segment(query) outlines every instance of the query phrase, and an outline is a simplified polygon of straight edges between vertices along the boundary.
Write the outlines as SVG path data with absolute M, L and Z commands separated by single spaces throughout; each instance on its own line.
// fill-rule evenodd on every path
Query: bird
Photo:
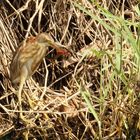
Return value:
M 56 49 L 56 53 L 57 52 L 64 55 L 69 53 L 67 47 L 64 46 L 59 43 L 54 41 L 53 39 L 49 34 L 45 33 L 41 33 L 34 37 L 34 36 L 29 37 L 29 38 L 19 47 L 18 48 L 13 56 L 10 66 L 10 78 L 12 83 L 15 84 L 19 84 L 18 94 L 17 94 L 19 105 L 19 115 L 21 120 L 28 123 L 29 121 L 24 117 L 22 109 L 22 93 L 23 87 L 27 79 L 29 79 L 35 72 L 39 66 L 46 54 L 49 50 L 49 47 Z

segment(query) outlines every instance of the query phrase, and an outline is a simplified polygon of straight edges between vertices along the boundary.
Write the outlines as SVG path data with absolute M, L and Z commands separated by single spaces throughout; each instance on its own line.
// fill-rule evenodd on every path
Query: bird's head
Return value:
M 38 43 L 40 43 L 45 46 L 48 47 L 50 47 L 56 49 L 57 53 L 60 55 L 69 55 L 70 53 L 70 52 L 67 48 L 67 47 L 59 43 L 54 41 L 54 40 L 49 34 L 45 33 L 40 33 L 42 34 L 37 35 L 36 39 Z
M 37 42 L 42 44 L 46 44 L 46 46 L 50 46 L 54 44 L 54 40 L 53 39 L 49 34 L 45 33 L 40 33 L 42 34 L 37 35 L 36 40 Z

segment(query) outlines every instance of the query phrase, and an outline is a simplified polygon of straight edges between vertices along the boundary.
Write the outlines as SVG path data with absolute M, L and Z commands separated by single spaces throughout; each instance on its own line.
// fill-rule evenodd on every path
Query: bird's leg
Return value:
M 28 100 L 28 102 L 31 108 L 33 109 L 35 105 L 35 103 L 30 97 L 28 94 L 29 93 L 24 92 L 26 97 Z
M 28 120 L 23 116 L 22 109 L 22 98 L 21 94 L 22 94 L 23 85 L 24 85 L 28 75 L 28 71 L 27 68 L 23 66 L 22 71 L 21 69 L 20 82 L 18 95 L 19 107 L 20 115 L 20 119 L 26 123 L 30 123 L 32 122 Z

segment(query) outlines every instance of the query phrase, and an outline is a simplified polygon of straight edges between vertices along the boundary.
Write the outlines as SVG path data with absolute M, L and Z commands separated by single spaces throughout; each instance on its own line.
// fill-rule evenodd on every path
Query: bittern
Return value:
M 35 72 L 39 66 L 44 57 L 46 53 L 49 49 L 49 47 L 51 47 L 55 49 L 59 52 L 59 51 L 63 53 L 62 49 L 63 50 L 65 50 L 64 52 L 68 51 L 64 49 L 67 49 L 62 45 L 54 41 L 49 35 L 45 33 L 41 33 L 35 37 L 31 37 L 21 46 L 17 49 L 13 58 L 11 62 L 10 69 L 10 76 L 12 83 L 19 83 L 18 97 L 19 105 L 20 117 L 23 121 L 27 121 L 22 113 L 22 97 L 21 97 L 23 86 L 26 80 L 32 76 Z

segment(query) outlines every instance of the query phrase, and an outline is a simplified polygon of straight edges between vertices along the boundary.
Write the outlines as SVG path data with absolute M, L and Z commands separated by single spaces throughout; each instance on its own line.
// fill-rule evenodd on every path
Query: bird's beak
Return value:
M 56 49 L 57 53 L 57 54 L 62 55 L 66 55 L 67 56 L 71 54 L 71 52 L 66 46 L 59 43 L 60 42 L 57 42 L 53 43 L 53 44 L 52 48 Z

